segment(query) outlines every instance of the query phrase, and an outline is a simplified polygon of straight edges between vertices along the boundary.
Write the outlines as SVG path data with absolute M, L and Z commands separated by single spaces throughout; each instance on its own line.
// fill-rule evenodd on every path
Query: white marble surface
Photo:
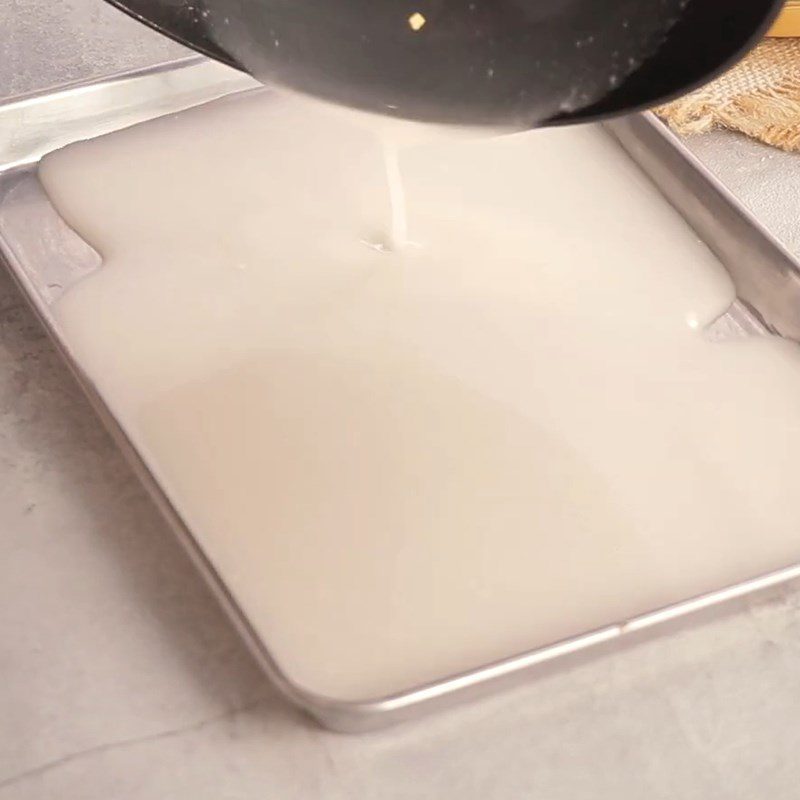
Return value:
M 322 732 L 289 707 L 268 686 L 104 432 L 4 272 L 0 271 L 0 800 L 175 798 L 181 800 L 411 798 L 594 800 L 754 800 L 795 800 L 800 780 L 800 593 L 787 587 L 749 601 L 736 613 L 547 675 L 513 692 L 383 733 L 354 738 Z M 0 9 L 0 96 L 162 60 L 181 52 L 93 0 L 5 0 Z M 758 207 L 764 184 L 796 187 L 800 161 L 780 156 L 782 176 L 767 168 L 770 154 L 732 137 L 711 137 L 695 149 L 735 182 L 748 203 Z M 763 212 L 771 226 L 791 240 L 799 203 Z

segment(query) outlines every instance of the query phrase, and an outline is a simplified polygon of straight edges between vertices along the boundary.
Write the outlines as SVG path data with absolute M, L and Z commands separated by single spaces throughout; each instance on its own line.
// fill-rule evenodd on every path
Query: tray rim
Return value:
M 435 681 L 375 699 L 343 700 L 317 694 L 296 683 L 284 672 L 239 605 L 220 574 L 174 506 L 121 424 L 58 330 L 45 302 L 30 281 L 0 228 L 0 258 L 81 387 L 85 395 L 211 590 L 273 684 L 290 700 L 330 729 L 352 733 L 377 729 L 500 687 L 502 682 L 527 676 L 538 666 L 592 648 L 729 601 L 800 578 L 800 562 L 536 648 Z M 207 58 L 189 57 L 147 68 L 17 96 L 0 101 L 0 120 L 7 109 L 48 102 L 86 91 L 112 92 L 137 80 L 167 76 L 180 78 L 200 69 L 209 71 Z M 705 168 L 650 112 L 636 116 L 637 123 L 657 131 L 696 168 Z M 727 200 L 734 202 L 759 234 L 765 235 L 777 248 L 783 248 L 715 177 L 706 170 L 704 175 Z M 29 171 L 38 158 L 5 164 L 0 150 L 0 186 L 16 174 Z M 203 102 L 248 88 L 249 79 L 243 77 L 241 88 L 228 88 L 231 71 L 226 69 L 219 86 L 210 85 L 211 95 Z M 168 109 L 160 108 L 152 117 L 172 112 Z M 797 268 L 796 261 L 784 250 L 785 254 Z

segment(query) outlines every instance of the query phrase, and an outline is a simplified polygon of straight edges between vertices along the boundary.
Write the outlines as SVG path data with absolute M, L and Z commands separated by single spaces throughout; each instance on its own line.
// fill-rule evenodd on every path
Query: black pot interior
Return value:
M 609 117 L 647 108 L 685 94 L 711 80 L 733 65 L 763 37 L 783 5 L 783 0 L 689 0 L 681 17 L 669 33 L 661 48 L 622 84 L 597 103 L 569 114 L 563 114 L 551 120 L 551 124 L 578 122 Z
M 249 72 L 266 83 L 274 81 L 342 105 L 429 122 L 521 128 L 579 122 L 613 116 L 648 107 L 688 91 L 718 75 L 757 42 L 780 9 L 782 0 L 107 0 L 144 23 L 210 57 Z M 416 13 L 426 22 L 418 31 L 408 25 Z

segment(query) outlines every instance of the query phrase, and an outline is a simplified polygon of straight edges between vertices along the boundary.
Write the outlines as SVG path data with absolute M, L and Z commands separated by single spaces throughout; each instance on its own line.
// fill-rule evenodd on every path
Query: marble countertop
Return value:
M 269 686 L 122 459 L 5 273 L 0 269 L 0 800 L 175 798 L 183 800 L 403 798 L 594 800 L 754 800 L 795 800 L 800 773 L 800 591 L 784 586 L 706 622 L 551 673 L 512 692 L 377 734 L 351 737 L 324 732 L 287 705 Z M 184 52 L 95 0 L 8 0 L 0 10 L 0 97 L 172 59 Z M 800 161 L 731 135 L 713 134 L 694 141 L 692 147 L 789 246 L 800 253 Z

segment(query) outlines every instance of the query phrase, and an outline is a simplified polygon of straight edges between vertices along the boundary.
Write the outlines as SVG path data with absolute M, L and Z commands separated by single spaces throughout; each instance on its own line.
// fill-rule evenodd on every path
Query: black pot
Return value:
M 521 128 L 572 123 L 621 114 L 654 105 L 691 90 L 730 66 L 760 39 L 780 9 L 782 0 L 107 0 L 151 27 L 213 58 L 250 73 L 264 82 L 276 82 L 346 106 L 422 121 Z

